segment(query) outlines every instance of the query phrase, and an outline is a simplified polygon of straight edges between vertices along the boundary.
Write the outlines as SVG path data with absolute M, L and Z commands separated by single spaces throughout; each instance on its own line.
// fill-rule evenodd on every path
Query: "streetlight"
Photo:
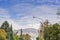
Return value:
M 40 21 L 41 27 L 42 28 L 43 26 L 43 19 L 38 17 L 33 16 L 33 18 L 36 18 L 42 21 Z M 42 30 L 42 29 L 41 29 L 41 30 Z
M 33 16 L 33 18 L 37 18 L 40 19 L 43 23 L 43 19 L 38 17 Z
M 43 19 L 41 18 L 33 16 L 33 18 L 37 18 L 37 19 L 42 20 L 40 22 L 41 23 L 41 27 L 40 30 L 38 31 L 39 35 L 38 35 L 39 36 L 39 40 L 44 40 L 44 27 L 43 27 Z M 42 22 L 41 22 L 42 21 Z

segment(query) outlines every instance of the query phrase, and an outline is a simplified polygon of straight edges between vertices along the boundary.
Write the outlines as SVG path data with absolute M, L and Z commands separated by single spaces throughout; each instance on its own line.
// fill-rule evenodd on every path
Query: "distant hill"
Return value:
M 38 30 L 33 28 L 28 28 L 24 29 L 21 30 L 23 30 L 23 34 L 27 34 L 26 33 L 31 35 L 31 37 L 35 40 L 35 38 L 36 38 L 38 34 Z M 20 28 L 19 30 L 15 30 L 13 31 L 16 33 L 18 31 L 17 35 L 18 34 L 22 33 L 21 32 Z

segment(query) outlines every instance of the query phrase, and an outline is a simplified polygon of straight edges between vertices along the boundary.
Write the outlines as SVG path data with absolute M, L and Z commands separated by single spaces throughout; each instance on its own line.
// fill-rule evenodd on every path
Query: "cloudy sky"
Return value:
M 60 0 L 0 0 L 0 25 L 6 20 L 11 24 L 13 25 L 13 29 L 17 29 L 26 28 L 34 28 L 38 29 L 39 27 L 39 21 L 42 21 L 39 19 L 38 18 L 41 18 L 44 20 L 48 19 L 51 23 L 55 23 L 59 21 L 60 19 L 58 19 L 56 14 L 57 12 L 57 10 L 60 6 Z M 39 17 L 37 18 L 36 17 L 34 20 L 33 16 Z

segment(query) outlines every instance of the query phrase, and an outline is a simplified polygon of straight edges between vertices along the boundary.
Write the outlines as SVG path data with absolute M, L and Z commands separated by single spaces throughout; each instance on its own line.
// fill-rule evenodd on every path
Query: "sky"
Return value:
M 40 25 L 40 21 L 43 21 L 39 19 L 38 18 L 42 18 L 44 22 L 47 18 L 48 19 L 50 23 L 54 23 L 59 22 L 60 19 L 56 17 L 58 16 L 56 14 L 58 11 L 59 6 L 60 8 L 60 0 L 0 0 L 0 26 L 6 19 L 11 25 L 12 23 L 13 29 L 14 30 L 15 30 L 23 28 L 33 28 L 38 29 Z M 33 18 L 33 16 L 37 17 L 37 18 Z

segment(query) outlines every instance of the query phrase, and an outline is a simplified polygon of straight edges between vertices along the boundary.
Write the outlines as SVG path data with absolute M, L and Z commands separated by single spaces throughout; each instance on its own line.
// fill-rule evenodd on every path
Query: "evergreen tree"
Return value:
M 10 31 L 10 40 L 13 40 L 13 33 L 12 26 L 11 24 Z
M 9 30 L 10 32 L 9 28 L 9 24 L 6 20 L 1 26 L 1 29 L 4 29 L 7 34 L 7 37 L 5 38 L 9 39 Z
M 9 30 L 9 24 L 6 20 L 1 26 L 1 29 L 4 29 L 7 33 Z
M 19 40 L 24 40 L 23 35 L 22 37 L 22 32 L 23 32 L 21 28 L 21 34 Z

